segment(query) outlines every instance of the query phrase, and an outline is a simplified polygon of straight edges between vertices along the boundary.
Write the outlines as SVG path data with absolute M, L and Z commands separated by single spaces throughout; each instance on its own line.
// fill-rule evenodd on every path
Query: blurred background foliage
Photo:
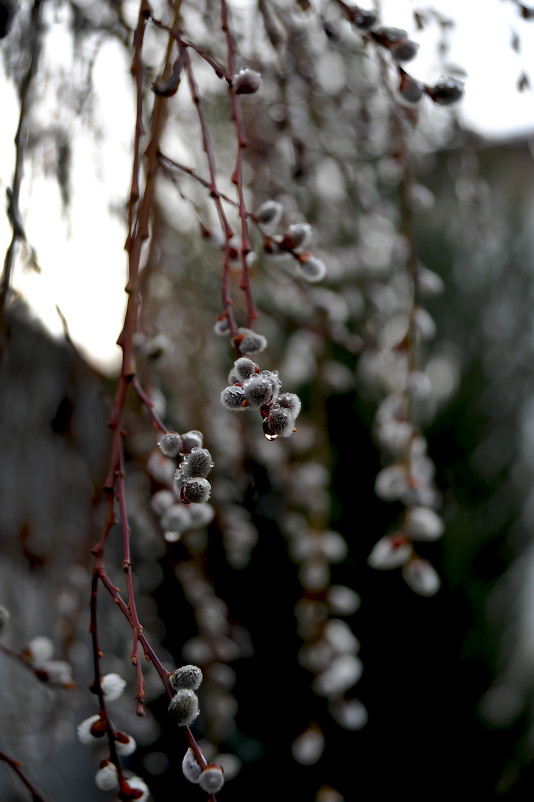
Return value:
M 138 607 L 146 632 L 168 670 L 186 661 L 201 664 L 207 678 L 200 693 L 201 715 L 193 730 L 209 755 L 229 754 L 223 799 L 269 799 L 283 793 L 323 802 L 408 792 L 414 799 L 464 792 L 519 801 L 530 794 L 533 777 L 532 683 L 534 655 L 532 582 L 534 338 L 533 324 L 532 153 L 527 139 L 491 143 L 462 128 L 453 110 L 433 105 L 428 97 L 409 110 L 398 101 L 398 65 L 346 20 L 340 3 L 315 5 L 274 2 L 232 6 L 242 63 L 262 72 L 262 92 L 242 100 L 247 138 L 245 181 L 249 211 L 274 198 L 285 208 L 281 227 L 274 233 L 250 226 L 256 257 L 250 273 L 259 317 L 254 327 L 268 338 L 268 351 L 254 358 L 262 368 L 279 369 L 284 391 L 298 392 L 304 407 L 293 438 L 267 443 L 257 414 L 227 412 L 218 401 L 236 354 L 228 339 L 213 334 L 220 305 L 221 250 L 208 191 L 185 170 L 162 167 L 145 267 L 138 351 L 140 380 L 171 430 L 200 429 L 213 456 L 213 522 L 168 537 L 151 500 L 168 482 L 152 425 L 135 398 L 128 407 L 127 491 Z M 12 614 L 2 642 L 20 653 L 38 634 L 52 638 L 58 655 L 71 664 L 77 689 L 54 688 L 2 653 L 0 748 L 21 761 L 48 801 L 104 799 L 92 780 L 102 756 L 73 740 L 77 722 L 95 712 L 88 621 L 91 550 L 103 521 L 102 490 L 109 450 L 108 416 L 115 378 L 99 374 L 69 341 L 52 341 L 19 296 L 8 302 L 0 380 L 0 576 L 0 601 Z M 427 441 L 437 492 L 430 504 L 445 520 L 446 532 L 440 541 L 418 544 L 417 552 L 436 567 L 442 586 L 430 599 L 414 594 L 397 571 L 376 571 L 366 562 L 377 541 L 398 527 L 408 501 L 386 503 L 375 495 L 376 474 L 393 459 L 377 441 L 376 409 L 389 395 L 408 393 L 402 342 L 414 300 L 410 277 L 410 242 L 418 262 L 442 278 L 443 291 L 420 300 L 427 317 L 410 347 L 433 389 L 411 413 Z M 46 8 L 38 30 L 44 42 L 60 17 L 74 40 L 78 72 L 56 74 L 43 58 L 36 73 L 67 102 L 50 127 L 39 126 L 49 91 L 32 94 L 24 124 L 26 170 L 45 151 L 68 214 L 76 149 L 71 119 L 92 120 L 92 59 L 111 37 L 130 47 L 134 13 L 128 3 L 55 3 Z M 136 720 L 130 628 L 103 593 L 99 602 L 105 668 L 128 679 L 128 691 L 112 711 L 116 727 L 135 735 L 139 749 L 124 764 L 147 781 L 155 800 L 201 797 L 182 777 L 183 733 L 168 726 L 163 688 L 147 663 L 147 716 Z M 230 195 L 236 139 L 225 87 L 199 57 L 194 64 L 219 170 L 220 190 Z M 162 151 L 171 158 L 207 176 L 191 98 L 182 88 L 175 98 Z M 268 255 L 263 245 L 297 220 L 313 226 L 312 250 L 329 268 L 324 283 L 307 285 L 296 273 L 292 255 Z M 224 64 L 219 4 L 209 1 L 183 10 L 186 35 Z M 23 3 L 10 34 L 2 43 L 7 73 L 16 84 L 24 80 L 31 5 Z M 145 58 L 145 121 L 166 37 L 149 25 Z M 338 654 L 349 655 L 353 681 L 325 694 L 319 681 Z M 27 792 L 5 766 L 0 773 L 0 796 L 8 802 L 27 799 Z M 105 560 L 114 582 L 122 587 L 120 536 L 112 534 Z M 237 266 L 231 272 L 236 318 L 247 325 Z M 320 558 L 309 545 L 311 533 L 340 533 Z M 309 644 L 323 647 L 333 620 L 335 646 L 310 667 Z M 332 586 L 358 592 L 344 613 L 332 602 Z M 94 130 L 95 138 L 106 148 L 105 132 Z

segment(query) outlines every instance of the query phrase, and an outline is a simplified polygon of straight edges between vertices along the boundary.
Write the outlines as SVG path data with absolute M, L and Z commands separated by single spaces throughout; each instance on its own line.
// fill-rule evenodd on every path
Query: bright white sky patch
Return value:
M 529 76 L 534 90 L 534 20 L 526 21 L 521 18 L 517 6 L 510 0 L 435 0 L 430 5 L 439 12 L 455 21 L 455 26 L 449 33 L 450 49 L 445 64 L 465 69 L 465 97 L 459 109 L 460 116 L 466 127 L 486 137 L 501 139 L 534 133 L 534 94 L 532 90 L 517 91 L 517 82 L 522 70 Z M 415 41 L 421 45 L 416 59 L 407 66 L 408 71 L 421 81 L 432 82 L 446 73 L 444 67 L 437 54 L 438 29 L 435 23 L 422 32 L 416 30 L 413 18 L 413 10 L 427 11 L 427 4 L 405 0 L 382 0 L 382 18 L 385 24 L 406 28 Z M 521 52 L 517 53 L 510 47 L 514 31 L 519 37 Z

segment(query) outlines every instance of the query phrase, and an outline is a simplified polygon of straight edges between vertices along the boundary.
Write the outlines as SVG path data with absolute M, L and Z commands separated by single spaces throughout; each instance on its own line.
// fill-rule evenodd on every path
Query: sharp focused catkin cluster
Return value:
M 199 503 L 205 503 L 210 498 L 211 486 L 206 478 L 214 464 L 209 451 L 203 448 L 203 434 L 197 430 L 193 430 L 181 435 L 175 432 L 166 432 L 158 442 L 160 449 L 165 456 L 172 458 L 183 457 L 174 476 L 174 488 L 182 504 Z
M 203 678 L 202 672 L 199 667 L 192 665 L 186 665 L 177 669 L 169 675 L 169 679 L 171 686 L 175 692 L 168 709 L 169 714 L 178 726 L 190 726 L 199 714 L 198 698 L 195 692 L 201 685 Z
M 301 401 L 295 393 L 280 393 L 281 382 L 277 371 L 264 370 L 260 372 L 259 366 L 247 357 L 241 357 L 234 362 L 234 366 L 228 377 L 229 385 L 221 392 L 221 402 L 225 408 L 234 411 L 239 411 L 248 407 L 260 409 L 263 420 L 263 428 L 265 437 L 269 440 L 273 440 L 279 437 L 290 437 L 295 430 L 295 421 L 301 409 Z
M 224 784 L 224 773 L 221 765 L 217 763 L 210 763 L 201 767 L 198 762 L 191 748 L 189 748 L 184 757 L 182 763 L 182 768 L 185 778 L 191 782 L 199 785 L 207 794 L 214 794 L 221 790 Z
M 175 694 L 169 705 L 168 711 L 170 716 L 178 726 L 190 726 L 199 714 L 198 698 L 195 692 L 201 685 L 203 678 L 202 670 L 197 665 L 186 665 L 177 669 L 169 675 L 170 684 Z M 215 763 L 208 763 L 204 760 L 201 765 L 192 749 L 190 747 L 183 758 L 182 767 L 184 775 L 190 782 L 198 784 L 206 793 L 211 794 L 217 793 L 222 787 L 224 783 L 224 777 L 222 767 Z

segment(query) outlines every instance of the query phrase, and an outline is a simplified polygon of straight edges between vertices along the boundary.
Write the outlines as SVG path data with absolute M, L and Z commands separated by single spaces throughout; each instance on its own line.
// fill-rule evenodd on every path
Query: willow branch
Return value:
M 0 761 L 4 762 L 12 768 L 23 783 L 30 792 L 31 793 L 33 802 L 45 802 L 44 796 L 43 797 L 21 769 L 21 762 L 11 758 L 1 750 L 0 753 Z
M 12 274 L 16 249 L 18 241 L 25 241 L 26 237 L 19 208 L 20 194 L 23 172 L 26 121 L 30 107 L 30 91 L 38 66 L 42 43 L 42 36 L 41 17 L 44 0 L 34 0 L 29 28 L 30 34 L 29 50 L 30 54 L 30 62 L 19 89 L 20 111 L 17 129 L 15 137 L 15 166 L 12 187 L 7 190 L 8 200 L 8 215 L 12 228 L 12 237 L 4 258 L 2 277 L 0 281 L 0 362 L 7 342 L 7 326 L 5 318 L 7 299 L 10 292 Z

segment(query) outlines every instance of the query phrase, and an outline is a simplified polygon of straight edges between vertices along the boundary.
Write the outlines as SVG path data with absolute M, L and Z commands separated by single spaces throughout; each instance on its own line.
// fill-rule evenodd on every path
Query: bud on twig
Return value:
M 257 92 L 261 85 L 261 74 L 248 68 L 243 68 L 231 80 L 237 94 L 253 94 Z

